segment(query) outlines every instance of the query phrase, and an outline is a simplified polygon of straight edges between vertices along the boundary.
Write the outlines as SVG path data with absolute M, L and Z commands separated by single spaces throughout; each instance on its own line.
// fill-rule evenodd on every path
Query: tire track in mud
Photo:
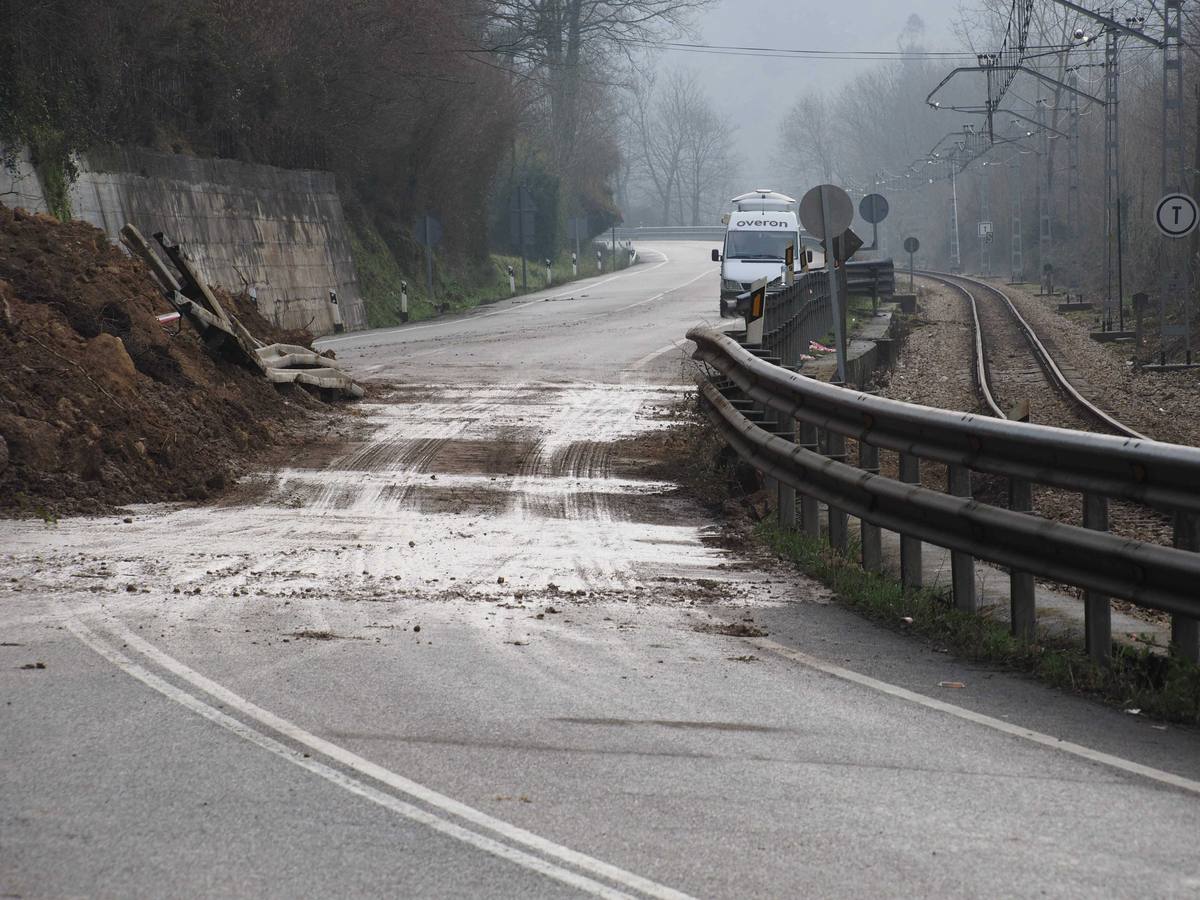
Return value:
M 640 521 L 653 494 L 670 486 L 615 472 L 621 462 L 613 442 L 659 427 L 667 391 L 655 387 L 581 383 L 529 383 L 428 388 L 371 409 L 372 435 L 334 461 L 279 471 L 272 486 L 236 504 L 139 512 L 135 523 L 99 531 L 65 522 L 53 540 L 63 564 L 50 568 L 31 556 L 17 568 L 26 591 L 42 583 L 70 596 L 72 604 L 104 600 L 119 608 L 156 604 L 171 613 L 164 621 L 201 620 L 217 628 L 243 628 L 266 609 L 287 606 L 314 630 L 323 629 L 320 606 L 349 600 L 379 602 L 536 596 L 558 584 L 564 592 L 629 593 L 651 586 L 660 570 L 708 572 L 717 561 L 692 538 L 690 527 L 659 516 Z M 99 595 L 90 591 L 89 568 L 105 555 L 121 569 Z

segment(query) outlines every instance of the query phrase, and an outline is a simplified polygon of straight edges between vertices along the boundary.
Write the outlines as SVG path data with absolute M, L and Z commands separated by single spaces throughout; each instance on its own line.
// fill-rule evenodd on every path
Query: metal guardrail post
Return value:
M 1036 636 L 1036 611 L 1034 577 L 1032 573 L 1011 569 L 1010 574 L 1010 609 L 1011 633 L 1020 640 L 1033 641 Z M 1025 479 L 1011 478 L 1009 482 L 1009 507 L 1012 511 L 1032 513 L 1032 484 Z
M 975 584 L 975 559 L 969 554 L 953 550 L 951 557 L 953 595 L 956 607 L 961 611 L 973 613 L 978 612 L 978 605 Z M 953 496 L 967 498 L 971 498 L 970 470 L 964 466 L 952 465 L 948 467 L 948 492 Z
M 829 545 L 840 555 L 845 556 L 848 551 L 849 518 L 847 511 L 831 506 L 827 506 Z M 836 432 L 828 431 L 826 435 L 827 457 L 838 462 L 845 462 L 846 456 L 846 437 Z
M 789 532 L 795 530 L 796 524 L 796 489 L 780 479 L 777 483 L 777 500 L 776 511 L 778 523 L 782 529 Z M 797 436 L 795 430 L 797 421 L 788 415 L 780 423 L 775 435 L 791 443 L 795 443 Z
M 864 571 L 877 573 L 882 571 L 881 527 L 872 524 L 863 519 L 860 522 L 861 564 Z M 875 475 L 879 475 L 879 449 L 860 440 L 858 446 L 860 469 Z
M 920 540 L 900 534 L 901 581 L 904 586 L 910 588 L 920 588 L 923 582 L 922 567 L 922 545 Z M 899 481 L 909 484 L 920 484 L 920 459 L 909 453 L 901 452 L 899 456 Z
M 801 496 L 801 525 L 803 533 L 808 537 L 817 539 L 820 535 L 819 502 L 815 497 L 806 494 Z M 799 428 L 799 445 L 814 453 L 819 452 L 817 428 L 812 424 L 801 422 Z
M 847 512 L 827 504 L 828 537 L 831 548 L 844 557 L 848 553 L 849 519 Z M 844 464 L 846 460 L 846 439 L 844 435 L 832 430 L 825 430 L 826 457 Z M 835 380 L 832 384 L 840 387 L 845 386 Z
M 1086 652 L 1096 662 L 1105 664 L 1110 661 L 1112 645 L 1111 618 L 1111 605 L 1109 597 L 1097 592 L 1084 590 Z M 1093 530 L 1108 531 L 1108 497 L 1086 492 L 1083 496 L 1083 527 Z
M 1173 614 L 1171 620 L 1171 637 L 1172 653 L 1194 663 L 1200 663 L 1200 619 Z M 1174 547 L 1195 552 L 1200 551 L 1200 517 L 1178 510 L 1175 514 L 1174 533 Z

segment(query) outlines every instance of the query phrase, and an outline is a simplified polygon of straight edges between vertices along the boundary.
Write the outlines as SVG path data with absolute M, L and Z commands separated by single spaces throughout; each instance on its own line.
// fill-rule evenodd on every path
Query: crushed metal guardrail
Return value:
M 122 240 L 131 251 L 146 262 L 165 297 L 179 315 L 196 328 L 210 346 L 223 346 L 244 364 L 258 371 L 272 383 L 296 383 L 354 398 L 364 397 L 364 390 L 329 357 L 321 355 L 309 348 L 283 344 L 265 344 L 253 336 L 236 316 L 226 311 L 217 298 L 198 275 L 181 248 L 161 233 L 154 236 L 177 270 L 178 275 L 167 267 L 135 226 L 128 224 L 121 230 Z

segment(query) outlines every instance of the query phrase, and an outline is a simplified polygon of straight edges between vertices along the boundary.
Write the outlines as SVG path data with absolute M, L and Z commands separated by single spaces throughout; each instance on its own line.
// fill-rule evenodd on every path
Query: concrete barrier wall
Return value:
M 336 289 L 347 328 L 365 327 L 365 316 L 342 207 L 333 176 L 325 172 L 283 169 L 228 160 L 207 159 L 135 149 L 116 149 L 89 153 L 79 161 L 80 175 L 70 190 L 71 215 L 104 229 L 115 243 L 125 222 L 131 222 L 148 237 L 159 230 L 185 246 L 208 282 L 236 291 L 254 287 L 263 314 L 287 328 L 307 327 L 319 335 L 334 330 L 328 291 Z M 46 212 L 45 196 L 26 155 L 21 152 L 12 171 L 0 167 L 0 203 Z

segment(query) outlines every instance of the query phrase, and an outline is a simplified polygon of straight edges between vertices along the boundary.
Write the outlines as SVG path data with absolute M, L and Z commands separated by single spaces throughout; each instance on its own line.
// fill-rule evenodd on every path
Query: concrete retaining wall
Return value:
M 332 174 L 316 171 L 288 170 L 227 160 L 207 159 L 134 149 L 93 152 L 80 159 L 80 176 L 71 188 L 71 215 L 104 229 L 115 243 L 121 227 L 130 221 L 148 237 L 159 230 L 186 246 L 207 281 L 235 291 L 254 287 L 262 313 L 287 328 L 308 327 L 318 335 L 334 330 L 328 292 L 336 289 L 347 328 L 365 327 L 365 315 L 339 195 Z M 26 154 L 20 152 L 13 172 L 0 167 L 0 203 L 47 212 L 46 198 Z

